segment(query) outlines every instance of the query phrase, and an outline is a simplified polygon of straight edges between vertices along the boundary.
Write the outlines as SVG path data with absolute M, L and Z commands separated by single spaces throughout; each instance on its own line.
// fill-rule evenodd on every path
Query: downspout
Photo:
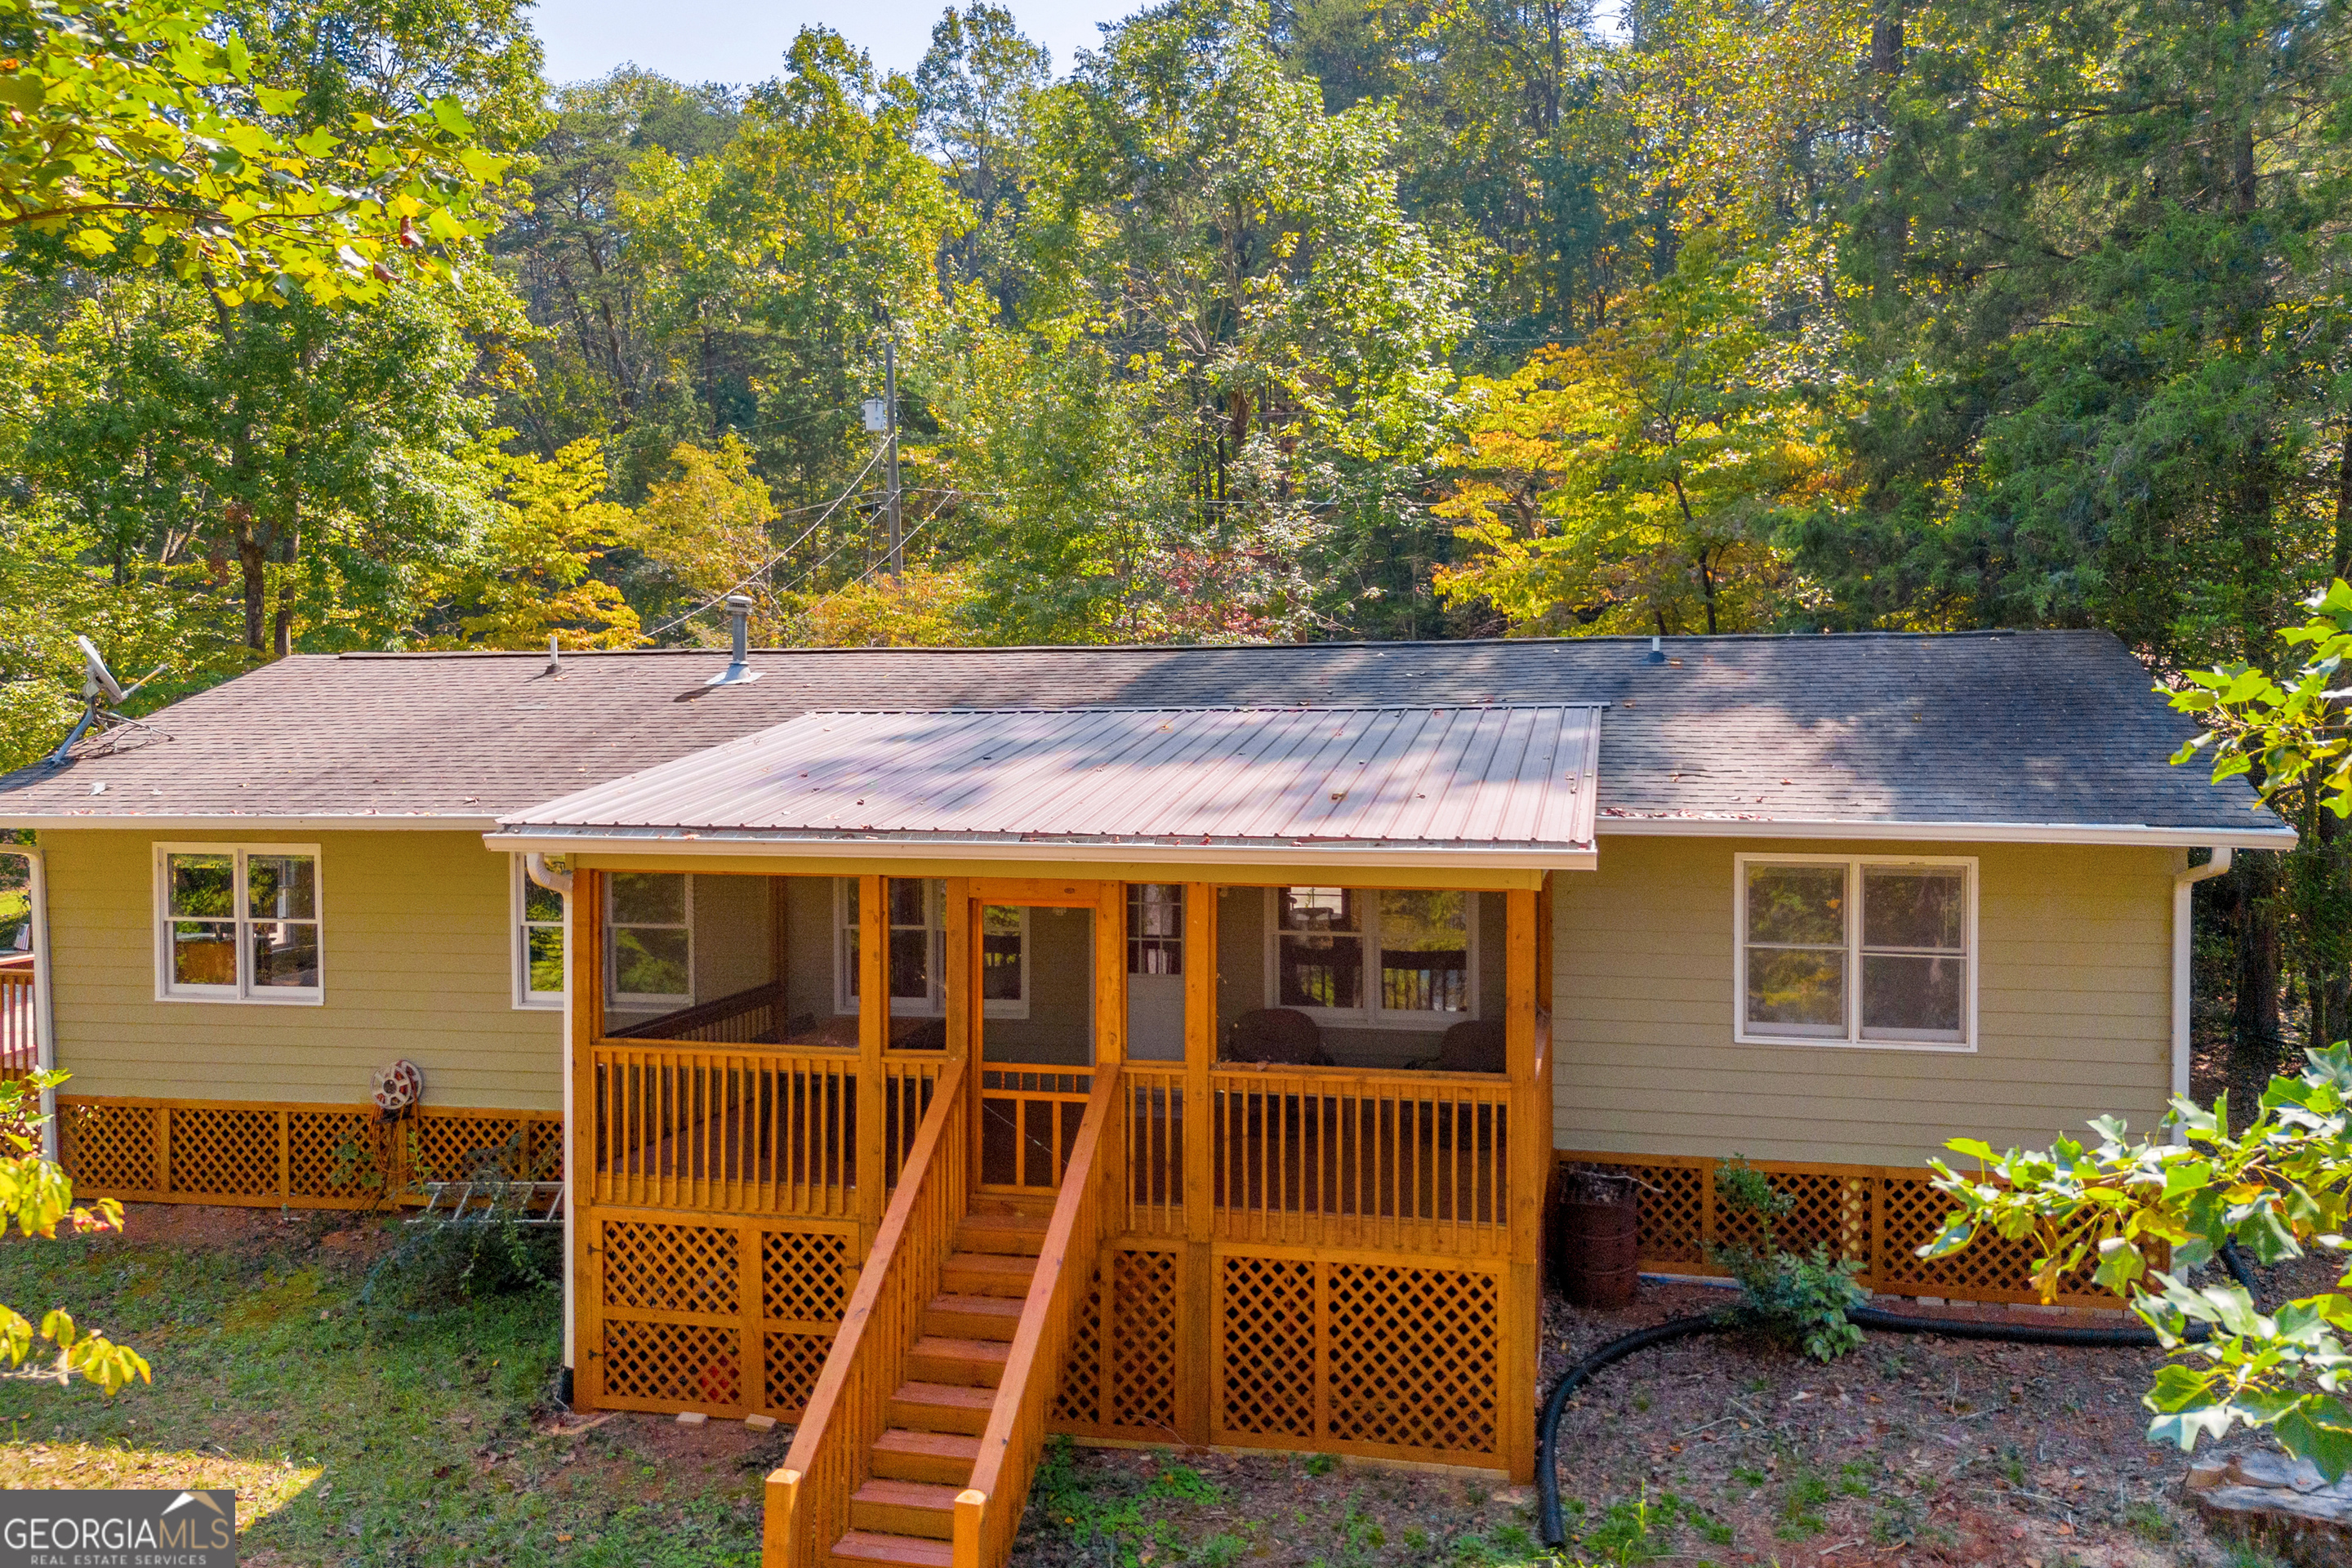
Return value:
M 40 1070 L 54 1070 L 56 1058 L 52 949 L 49 922 L 45 851 L 37 842 L 14 846 L 15 852 L 25 855 L 29 868 L 29 911 L 34 955 L 36 1064 Z M 53 1162 L 60 1157 L 60 1142 L 56 1122 L 56 1097 L 54 1089 L 44 1089 L 40 1094 L 42 1154 Z
M 573 1136 L 572 1045 L 573 988 L 569 983 L 571 953 L 574 952 L 572 874 L 551 868 L 544 854 L 534 852 L 524 858 L 525 874 L 535 883 L 563 899 L 563 944 L 567 981 L 562 1015 L 562 1064 L 563 1135 L 568 1146 Z M 572 1267 L 576 1202 L 567 1151 L 567 1177 L 563 1185 L 562 1373 L 562 1399 L 567 1407 L 571 1403 L 572 1376 L 575 1366 L 576 1282 Z
M 2192 892 L 2195 884 L 2226 873 L 2231 869 L 2233 851 L 2228 847 L 2215 847 L 2207 864 L 2185 868 L 2174 878 L 2172 915 L 2171 1097 L 2183 1100 L 2190 1094 L 2192 935 L 2193 931 Z M 2185 1133 L 2176 1127 L 2172 1142 L 2184 1142 Z

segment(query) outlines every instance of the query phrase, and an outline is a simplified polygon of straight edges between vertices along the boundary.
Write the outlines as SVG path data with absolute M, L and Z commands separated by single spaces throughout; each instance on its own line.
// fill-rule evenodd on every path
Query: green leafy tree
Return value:
M 68 1074 L 42 1071 L 0 1080 L 0 1229 L 12 1223 L 25 1237 L 54 1238 L 60 1224 L 84 1233 L 121 1229 L 121 1205 L 110 1198 L 84 1207 L 74 1205 L 70 1180 L 58 1164 L 41 1155 L 36 1133 L 43 1120 L 39 1096 L 68 1079 Z M 22 1366 L 33 1353 L 37 1338 L 56 1346 L 49 1372 L 61 1385 L 79 1375 L 111 1396 L 134 1379 L 152 1381 L 151 1366 L 136 1351 L 79 1326 L 61 1307 L 47 1310 L 38 1328 L 15 1310 L 0 1304 L 0 1352 L 11 1366 Z
M 387 116 L 356 105 L 331 119 L 303 112 L 303 91 L 278 79 L 240 32 L 215 28 L 216 11 L 174 0 L 7 0 L 0 18 L 0 246 L 17 248 L 31 237 L 52 237 L 70 255 L 90 263 L 119 256 L 138 266 L 164 264 L 184 280 L 205 283 L 225 304 L 268 298 L 375 299 L 405 270 L 437 268 L 491 226 L 490 200 L 509 161 L 478 144 L 464 107 L 446 95 Z

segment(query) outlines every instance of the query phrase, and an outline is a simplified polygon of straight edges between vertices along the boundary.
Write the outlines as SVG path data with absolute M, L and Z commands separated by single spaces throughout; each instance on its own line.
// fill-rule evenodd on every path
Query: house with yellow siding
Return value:
M 1745 1154 L 1799 1201 L 1790 1233 L 1855 1259 L 1874 1289 L 1955 1299 L 2025 1300 L 2025 1257 L 1988 1241 L 1931 1265 L 1916 1257 L 1943 1211 L 1921 1167 L 1952 1136 L 2038 1144 L 2106 1112 L 2149 1126 L 2187 1083 L 2189 887 L 2237 853 L 2294 842 L 2244 786 L 2167 764 L 2187 731 L 2125 647 L 2095 631 L 1168 647 L 753 650 L 731 651 L 297 655 L 0 779 L 0 826 L 32 830 L 37 1052 L 59 1070 L 55 1148 L 82 1193 L 142 1201 L 361 1206 L 412 1202 L 436 1182 L 537 1183 L 566 1230 L 565 1361 L 578 1406 L 775 1416 L 796 1432 L 767 1490 L 770 1563 L 1003 1563 L 1045 1436 L 1328 1452 L 1530 1474 L 1549 1176 L 1566 1159 L 1640 1171 L 1643 1267 L 1706 1271 L 1717 1161 Z M 396 1061 L 414 1065 L 422 1096 L 388 1115 L 370 1088 Z

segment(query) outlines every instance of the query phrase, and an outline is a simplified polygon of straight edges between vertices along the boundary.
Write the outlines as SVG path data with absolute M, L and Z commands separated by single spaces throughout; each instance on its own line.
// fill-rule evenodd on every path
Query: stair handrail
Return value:
M 960 1058 L 948 1063 L 901 1173 L 783 1463 L 766 1479 L 762 1568 L 818 1568 L 830 1546 L 848 1529 L 851 1496 L 867 1478 L 871 1446 L 886 1428 L 888 1399 L 900 1387 L 923 1312 L 938 1291 L 942 1267 L 968 1204 L 970 1121 L 967 1064 Z M 882 1172 L 859 1172 L 859 1180 L 882 1180 Z
M 1034 1470 L 1042 1455 L 1048 1405 L 1058 1391 L 1076 1314 L 1099 1259 L 1110 1170 L 1099 1156 L 1104 1146 L 1117 1147 L 1108 1127 L 1122 1104 L 1121 1071 L 1117 1066 L 1098 1069 L 1024 1302 L 969 1485 L 955 1501 L 952 1544 L 954 1568 L 1002 1568 L 1008 1561 Z

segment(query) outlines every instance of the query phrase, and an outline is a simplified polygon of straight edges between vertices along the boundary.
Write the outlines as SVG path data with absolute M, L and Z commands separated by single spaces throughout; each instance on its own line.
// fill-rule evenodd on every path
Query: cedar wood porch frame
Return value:
M 1219 1236 L 1213 1130 L 1217 1092 L 1217 889 L 1339 881 L 1352 888 L 1435 887 L 1504 894 L 1506 1073 L 1497 1086 L 1486 1075 L 1411 1074 L 1434 1090 L 1473 1080 L 1498 1089 L 1507 1113 L 1499 1238 L 1488 1228 L 1475 1252 L 1450 1247 L 1436 1225 L 1391 1245 L 1269 1238 L 1246 1249 L 1339 1265 L 1474 1265 L 1492 1271 L 1499 1289 L 1495 1426 L 1500 1468 L 1520 1482 L 1532 1477 L 1541 1292 L 1541 1201 L 1553 1156 L 1549 1021 L 1552 967 L 1550 877 L 1514 868 L 1413 867 L 1379 873 L 1307 866 L 1217 868 L 1218 879 L 1185 882 L 1185 1059 L 1139 1065 L 1139 1074 L 1182 1094 L 1181 1216 L 1156 1213 L 1147 1229 L 1128 1223 L 1134 1180 L 1123 1168 L 1105 1251 L 1129 1242 L 1181 1253 L 1181 1328 L 1192 1352 L 1176 1359 L 1176 1436 L 1188 1446 L 1209 1446 L 1223 1373 L 1216 1261 L 1232 1235 Z M 723 1047 L 735 1056 L 833 1058 L 822 1067 L 856 1082 L 860 1108 L 928 1103 L 928 1084 L 950 1059 L 978 1070 L 979 908 L 989 905 L 1081 908 L 1094 910 L 1094 1074 L 1126 1069 L 1126 885 L 1195 868 L 1074 866 L 1066 876 L 946 877 L 945 1051 L 889 1049 L 886 878 L 967 873 L 971 867 L 909 860 L 811 863 L 783 857 L 621 855 L 601 850 L 576 858 L 571 938 L 568 1160 L 572 1177 L 567 1322 L 583 1406 L 593 1407 L 603 1386 L 585 1363 L 598 1352 L 582 1327 L 599 1322 L 598 1219 L 668 1213 L 718 1217 L 732 1211 L 710 1201 L 670 1203 L 608 1184 L 599 1197 L 599 1059 L 615 1051 L 687 1057 L 705 1047 L 608 1035 L 605 1021 L 605 877 L 621 869 L 767 875 L 780 901 L 786 875 L 859 876 L 859 1049 L 824 1052 L 751 1046 Z M 903 1114 L 895 1132 L 869 1108 L 855 1119 L 856 1180 L 836 1220 L 862 1266 L 879 1229 L 889 1194 L 880 1173 L 916 1131 Z M 1392 1093 L 1401 1073 L 1269 1068 L 1276 1079 L 1308 1076 L 1339 1094 L 1375 1081 Z M 981 1093 L 971 1099 L 971 1191 L 979 1192 Z M 1350 1444 L 1242 1438 L 1245 1447 L 1348 1448 Z M 776 973 L 785 973 L 784 921 L 775 921 Z M 755 1265 L 745 1264 L 744 1290 L 756 1291 Z M 1133 1145 L 1121 1141 L 1116 1156 L 1124 1165 Z

